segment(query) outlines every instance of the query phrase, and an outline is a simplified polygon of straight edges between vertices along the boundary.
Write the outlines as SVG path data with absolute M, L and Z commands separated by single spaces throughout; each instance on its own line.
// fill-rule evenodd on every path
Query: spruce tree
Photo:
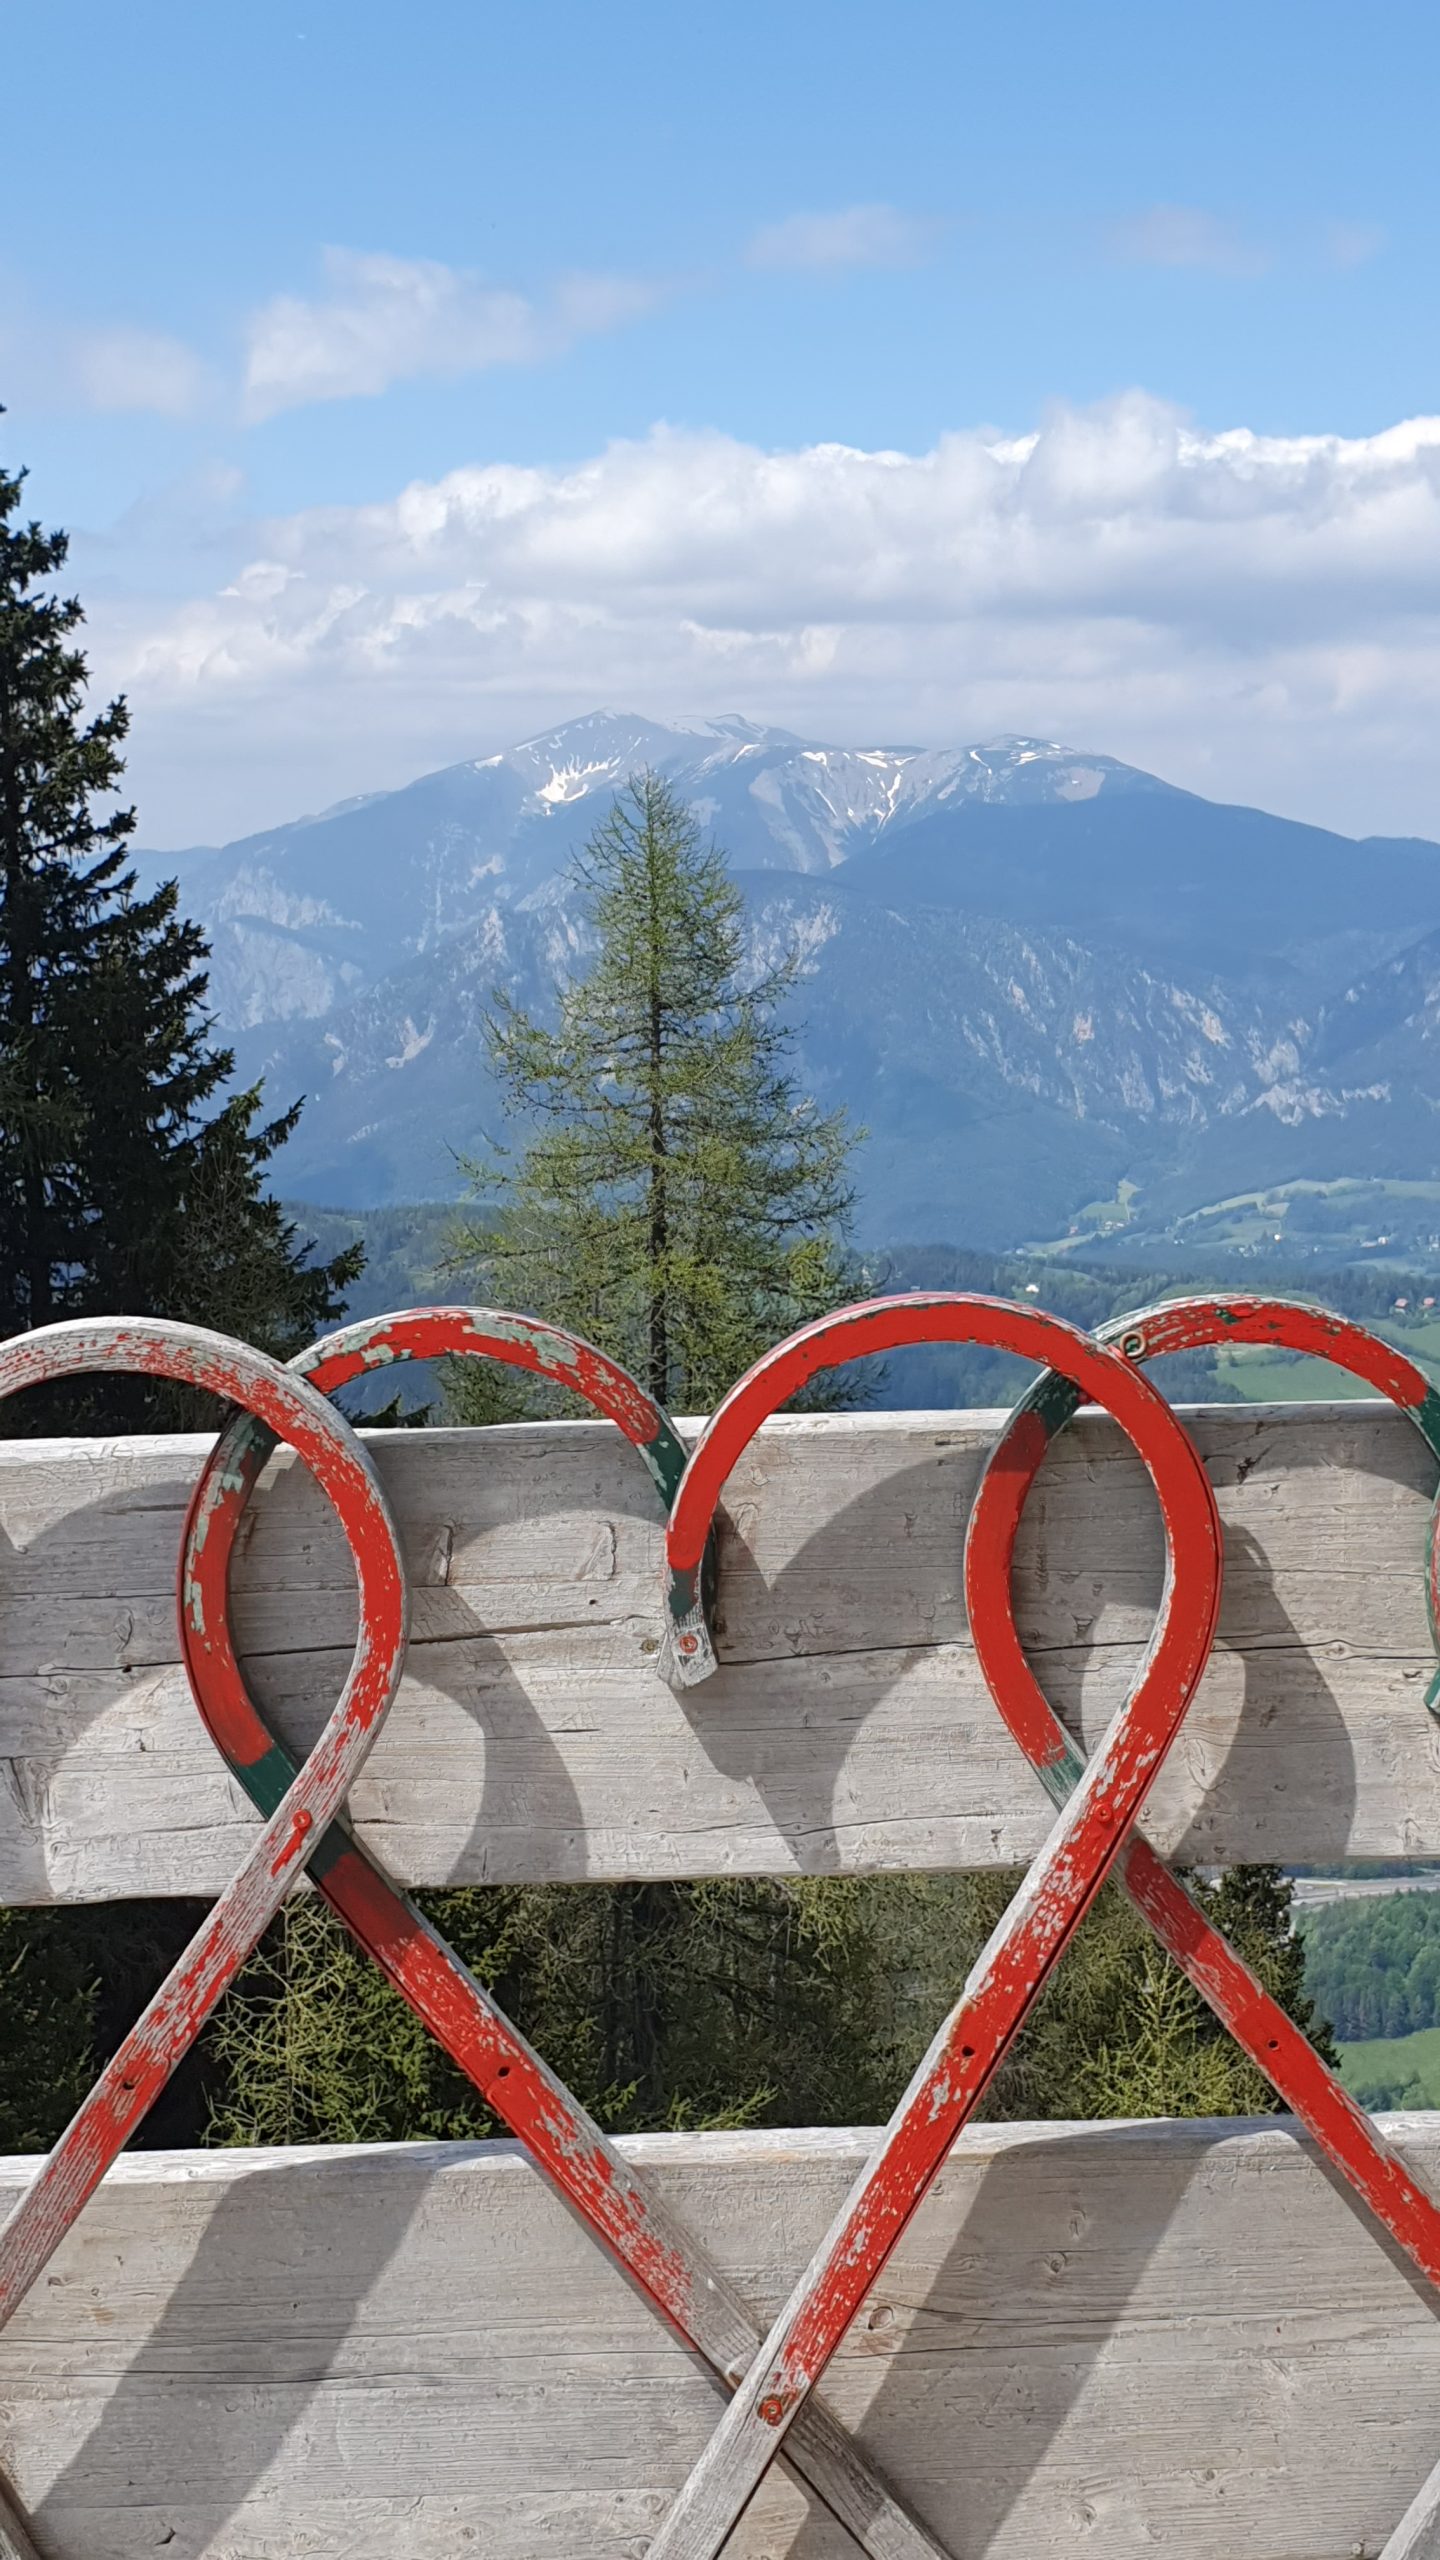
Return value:
M 794 958 L 756 974 L 747 969 L 743 897 L 684 805 L 662 779 L 645 774 L 614 802 L 574 872 L 597 947 L 591 968 L 562 992 L 555 1030 L 502 1000 L 488 1023 L 490 1060 L 509 1107 L 536 1131 L 523 1156 L 470 1167 L 477 1188 L 499 1211 L 461 1236 L 456 1260 L 478 1271 L 489 1295 L 571 1327 L 620 1358 L 670 1410 L 707 1410 L 753 1359 L 797 1323 L 842 1301 L 853 1285 L 842 1241 L 854 1194 L 847 1167 L 855 1140 L 841 1113 L 825 1115 L 798 1092 L 787 1067 L 791 1036 L 782 1011 L 798 972 Z M 478 1387 L 455 1381 L 458 1408 L 481 1419 L 496 1410 L 494 1385 Z
M 361 1258 L 354 1249 L 316 1266 L 266 1187 L 266 1170 L 296 1115 L 263 1116 L 258 1091 L 227 1093 L 234 1060 L 209 1040 L 203 934 L 181 916 L 174 883 L 142 893 L 128 854 L 135 812 L 117 803 L 129 715 L 122 699 L 87 717 L 81 604 L 56 592 L 68 539 L 21 516 L 24 474 L 0 471 L 0 1338 L 68 1317 L 147 1313 L 211 1325 L 287 1357 L 333 1319 Z M 48 2141 L 190 1934 L 199 1912 L 182 1904 L 140 1904 L 101 1913 L 7 1914 L 0 1951 L 0 2039 L 13 2063 L 0 2102 L 8 2142 Z M 203 1399 L 160 1383 L 102 1375 L 5 1401 L 0 1432 L 178 1427 L 209 1419 Z M 184 2067 L 148 2126 L 149 2138 L 192 2139 L 204 2119 L 202 2063 Z
M 87 661 L 75 643 L 83 608 L 54 589 L 67 558 L 68 538 L 20 516 L 24 474 L 0 472 L 0 1337 L 70 1316 L 147 1312 L 214 1324 L 283 1356 L 297 1349 L 339 1311 L 341 1290 L 359 1265 L 354 1252 L 316 1267 L 265 1188 L 265 1167 L 293 1125 L 294 1113 L 264 1121 L 258 1091 L 226 1095 L 234 1057 L 210 1042 L 203 934 L 181 916 L 174 882 L 142 893 L 128 855 L 135 811 L 117 804 L 129 715 L 123 699 L 86 718 Z M 143 1426 L 182 1413 L 175 1393 L 141 1382 L 105 1378 L 5 1407 L 0 1428 Z

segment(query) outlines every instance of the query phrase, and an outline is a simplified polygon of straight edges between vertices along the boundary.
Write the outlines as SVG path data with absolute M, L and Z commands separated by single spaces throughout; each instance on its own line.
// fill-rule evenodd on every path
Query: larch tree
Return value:
M 793 958 L 758 972 L 748 961 L 743 900 L 722 860 L 665 780 L 645 774 L 614 802 L 574 873 L 595 945 L 591 967 L 563 990 L 554 1029 L 502 1000 L 488 1022 L 490 1061 L 509 1108 L 535 1133 L 522 1154 L 470 1167 L 478 1193 L 496 1208 L 458 1238 L 456 1264 L 480 1274 L 489 1296 L 571 1327 L 621 1359 L 670 1410 L 706 1410 L 765 1347 L 851 1293 L 844 1236 L 854 1196 L 849 1167 L 855 1136 L 840 1113 L 822 1114 L 791 1077 L 785 1004 L 798 972 Z M 494 1395 L 459 1376 L 453 1390 L 462 1414 Z

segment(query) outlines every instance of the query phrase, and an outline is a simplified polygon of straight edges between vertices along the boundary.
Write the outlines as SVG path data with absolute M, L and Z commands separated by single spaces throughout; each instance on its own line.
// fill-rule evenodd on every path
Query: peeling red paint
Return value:
M 536 2165 L 662 2316 L 732 2390 L 754 2352 L 758 2333 L 716 2269 L 420 1912 L 338 1823 L 327 1841 L 309 1844 L 313 1880 L 354 1937 L 528 2151 Z M 552 1326 L 469 1308 L 420 1310 L 349 1330 L 303 1354 L 299 1363 L 313 1386 L 329 1393 L 378 1361 L 480 1354 L 559 1380 L 616 1422 L 646 1458 L 663 1509 L 684 1462 L 671 1420 L 616 1363 Z M 247 1690 L 230 1636 L 227 1607 L 229 1569 L 245 1507 L 268 1453 L 265 1442 L 241 1417 L 216 1446 L 192 1498 L 181 1557 L 182 1641 L 191 1682 L 205 1727 L 242 1780 L 279 1750 Z M 901 2514 L 883 2483 L 872 2477 L 863 2543 L 944 2559 L 927 2534 Z M 843 2484 L 832 2457 L 818 2444 L 806 2447 L 805 2476 L 829 2503 Z
M 1432 2284 L 1440 2285 L 1440 2210 L 1311 2045 L 1141 1835 L 1127 1839 L 1116 1870 L 1118 1880 L 1168 1951 L 1340 2173 Z M 1304 1304 L 1284 1300 L 1207 1296 L 1171 1302 L 1115 1320 L 1101 1335 L 1132 1361 L 1234 1341 L 1261 1343 L 1323 1358 L 1372 1387 L 1419 1421 L 1430 1391 L 1428 1381 L 1401 1353 L 1356 1324 Z M 978 1572 L 972 1596 L 972 1633 L 986 1676 L 1008 1728 L 1061 1803 L 1067 1799 L 1081 1765 L 1075 1747 L 1034 1676 L 1020 1646 L 1009 1582 L 986 1574 L 982 1604 Z M 1036 1407 L 1054 1408 L 1052 1379 L 1032 1387 L 1000 1436 L 978 1489 L 967 1545 L 967 1589 L 970 1584 L 970 1545 L 981 1556 L 997 1537 L 1013 1536 L 1051 1437 Z M 1427 1579 L 1434 1621 L 1437 1510 L 1432 1513 Z
M 1158 1498 L 1167 1546 L 1160 1616 L 1139 1676 L 903 2098 L 877 2151 L 765 2343 L 651 2548 L 651 2560 L 714 2560 L 773 2457 L 780 2433 L 819 2378 L 1118 1853 L 1122 1838 L 1176 1734 L 1211 1651 L 1221 1590 L 1221 1539 L 1213 1493 L 1197 1452 L 1165 1401 L 1120 1354 L 1039 1310 L 961 1293 L 914 1294 L 850 1307 L 801 1330 L 759 1361 L 718 1408 L 692 1453 L 666 1536 L 672 1611 L 687 1602 L 724 1484 L 757 1428 L 819 1370 L 914 1342 L 982 1342 L 1056 1369 L 1120 1422 L 1147 1468 Z M 1005 1601 L 1026 1480 L 1012 1466 L 998 1475 L 996 1502 L 965 1551 L 971 1621 L 987 1612 L 992 1642 L 1024 1663 Z M 1033 1429 L 1020 1445 L 1039 1447 Z
M 398 1689 L 405 1647 L 407 1594 L 395 1532 L 371 1464 L 345 1420 L 310 1386 L 248 1346 L 161 1320 L 105 1319 L 41 1329 L 0 1346 L 0 1398 L 43 1380 L 102 1369 L 148 1374 L 203 1386 L 256 1415 L 304 1461 L 331 1499 L 352 1547 L 359 1589 L 361 1632 L 342 1696 L 310 1754 L 259 1833 L 246 1861 L 90 2092 L 0 2234 L 0 2326 L 10 2318 L 131 2133 L 135 2130 L 286 1895 L 305 1828 L 323 1827 L 338 1813 Z M 182 1615 L 201 1653 L 212 1638 L 182 1591 Z
M 796 2463 L 868 2550 L 936 2550 L 871 2474 L 863 2522 L 807 2399 L 1105 1875 L 1113 1870 L 1157 1934 L 1359 2195 L 1430 2280 L 1440 2286 L 1440 2211 L 1186 1891 L 1132 1828 L 1209 1657 L 1219 1603 L 1222 1547 L 1212 1491 L 1191 1439 L 1134 1363 L 1203 1342 L 1262 1342 L 1335 1360 L 1400 1405 L 1440 1452 L 1440 1397 L 1395 1348 L 1320 1310 L 1236 1295 L 1177 1303 L 1126 1318 L 1095 1340 L 1030 1306 L 949 1293 L 872 1301 L 806 1327 L 756 1365 L 712 1417 L 687 1466 L 669 1418 L 604 1354 L 536 1320 L 478 1309 L 425 1309 L 349 1329 L 303 1356 L 291 1373 L 220 1337 L 137 1319 L 52 1328 L 0 1346 L 0 1398 L 31 1382 L 101 1366 L 185 1379 L 246 1408 L 214 1450 L 190 1505 L 179 1582 L 183 1653 L 205 1725 L 265 1817 L 252 1851 L 0 2233 L 0 2323 L 10 2315 L 152 2102 L 302 1868 L 593 2234 L 736 2397 L 652 2547 L 651 2560 L 711 2560 L 788 2434 Z M 567 1385 L 616 1422 L 642 1453 L 665 1505 L 673 1641 L 686 1680 L 713 1667 L 700 1575 L 724 1481 L 758 1426 L 818 1370 L 911 1341 L 980 1341 L 1044 1363 L 1050 1373 L 1011 1418 L 983 1480 L 967 1533 L 964 1578 L 977 1657 L 1006 1722 L 1062 1812 L 835 2226 L 757 2355 L 750 2319 L 699 2248 L 344 1825 L 344 1802 L 399 1682 L 407 1595 L 394 1533 L 366 1453 L 320 1393 L 396 1360 L 480 1353 Z M 1087 1766 L 1030 1672 L 1014 1621 L 1009 1578 L 1023 1508 L 1046 1450 L 1076 1400 L 1064 1383 L 1112 1411 L 1148 1469 L 1161 1507 L 1168 1565 L 1157 1626 L 1135 1687 Z M 228 1626 L 228 1573 L 247 1500 L 275 1436 L 291 1443 L 336 1507 L 355 1551 L 363 1627 L 341 1702 L 300 1770 L 289 1764 L 246 1690 Z M 1428 1581 L 1433 1621 L 1440 1586 L 1440 1513 L 1432 1521 Z

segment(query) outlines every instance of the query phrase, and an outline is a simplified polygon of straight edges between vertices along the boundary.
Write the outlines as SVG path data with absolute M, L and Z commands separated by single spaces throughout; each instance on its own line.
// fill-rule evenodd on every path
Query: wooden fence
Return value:
M 652 1487 L 609 1424 L 373 1436 L 414 1591 L 404 1688 L 351 1798 L 357 1827 L 396 1877 L 415 1883 L 982 1868 L 1028 1860 L 1052 1826 L 1051 1806 L 984 1693 L 965 1631 L 963 1526 L 996 1416 L 783 1419 L 766 1425 L 730 1481 L 719 1566 L 719 1676 L 678 1695 L 658 1677 L 661 1542 Z M 0 2339 L 0 2459 L 50 2560 L 638 2560 L 718 2415 L 719 2391 L 508 2143 L 470 2147 L 136 2156 L 113 2172 Z M 826 2376 L 825 2397 L 956 2560 L 1019 2560 L 1092 2549 L 1109 2560 L 1374 2560 L 1440 2451 L 1440 2339 L 1431 2294 L 1302 2141 L 1275 2124 L 979 2128 L 964 2135 Z M 1424 1701 L 1434 1664 L 1422 1565 L 1435 1466 L 1404 1416 L 1371 1402 L 1189 1415 L 1218 1493 L 1228 1552 L 1220 1644 L 1145 1814 L 1155 1845 L 1186 1862 L 1440 1856 L 1440 1735 Z M 17 1904 L 219 1892 L 254 1839 L 256 1817 L 201 1729 L 179 1668 L 173 1584 L 184 1512 L 207 1441 L 0 1444 L 0 1899 Z M 1152 1495 L 1112 1426 L 1088 1413 L 1055 1445 L 1026 1518 L 1016 1585 L 1023 1638 L 1050 1695 L 1092 1744 L 1123 1696 L 1154 1617 L 1162 1554 Z M 651 2136 L 629 2145 L 762 2321 L 780 2304 L 862 2161 L 856 2134 Z M 355 1628 L 352 1570 L 319 1496 L 283 1459 L 246 1517 L 235 1616 L 255 1694 L 294 1747 L 313 1739 L 340 1688 Z M 854 2543 L 777 2472 L 731 2539 L 736 2560 L 831 2560 Z M 1440 2119 L 1402 2118 L 1392 2130 L 1421 2179 L 1440 2188 Z M 34 2164 L 0 2163 L 7 2211 Z

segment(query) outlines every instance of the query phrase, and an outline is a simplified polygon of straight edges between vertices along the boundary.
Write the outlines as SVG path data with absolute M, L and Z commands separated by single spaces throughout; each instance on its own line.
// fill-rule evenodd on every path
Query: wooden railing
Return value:
M 405 1682 L 349 1806 L 362 1838 L 405 1883 L 973 1869 L 1026 1861 L 1052 1829 L 1053 1809 L 990 1702 L 967 1637 L 963 1531 L 995 1415 L 783 1419 L 766 1424 L 729 1481 L 718 1561 L 717 1677 L 684 1691 L 662 1681 L 661 1527 L 652 1488 L 608 1423 L 372 1435 L 412 1586 Z M 509 2143 L 132 2157 L 113 2170 L 0 2338 L 0 2467 L 50 2560 L 640 2560 L 717 2418 L 717 2387 Z M 953 2560 L 1043 2560 L 1092 2548 L 1109 2560 L 1374 2560 L 1440 2453 L 1440 2338 L 1432 2293 L 1284 2121 L 1260 2125 L 1006 2126 L 965 2132 L 825 2376 L 824 2399 Z M 1403 1414 L 1370 1402 L 1189 1413 L 1225 1523 L 1226 1588 L 1218 1647 L 1144 1815 L 1148 1837 L 1181 1863 L 1440 1856 L 1440 1734 L 1424 1702 L 1434 1663 L 1422 1572 L 1435 1466 Z M 0 1897 L 13 1905 L 220 1892 L 254 1842 L 257 1817 L 201 1728 L 180 1667 L 173 1589 L 184 1514 L 208 1441 L 0 1442 Z M 1050 1695 L 1091 1748 L 1127 1690 L 1155 1617 L 1162 1560 L 1153 1496 L 1113 1425 L 1087 1413 L 1055 1444 L 1023 1528 L 1016 1586 L 1020 1631 Z M 859 2134 L 648 2136 L 624 2145 L 766 2326 L 861 2166 Z M 296 1753 L 314 1739 L 340 1690 L 356 1628 L 353 1571 L 320 1495 L 282 1458 L 248 1513 L 235 1574 L 235 1621 L 255 1697 Z M 851 2560 L 853 2539 L 774 2470 L 727 2546 L 737 2560 Z M 1440 2191 L 1440 2118 L 1395 2120 L 1396 2149 Z M 7 2210 L 34 2168 L 0 2166 Z

